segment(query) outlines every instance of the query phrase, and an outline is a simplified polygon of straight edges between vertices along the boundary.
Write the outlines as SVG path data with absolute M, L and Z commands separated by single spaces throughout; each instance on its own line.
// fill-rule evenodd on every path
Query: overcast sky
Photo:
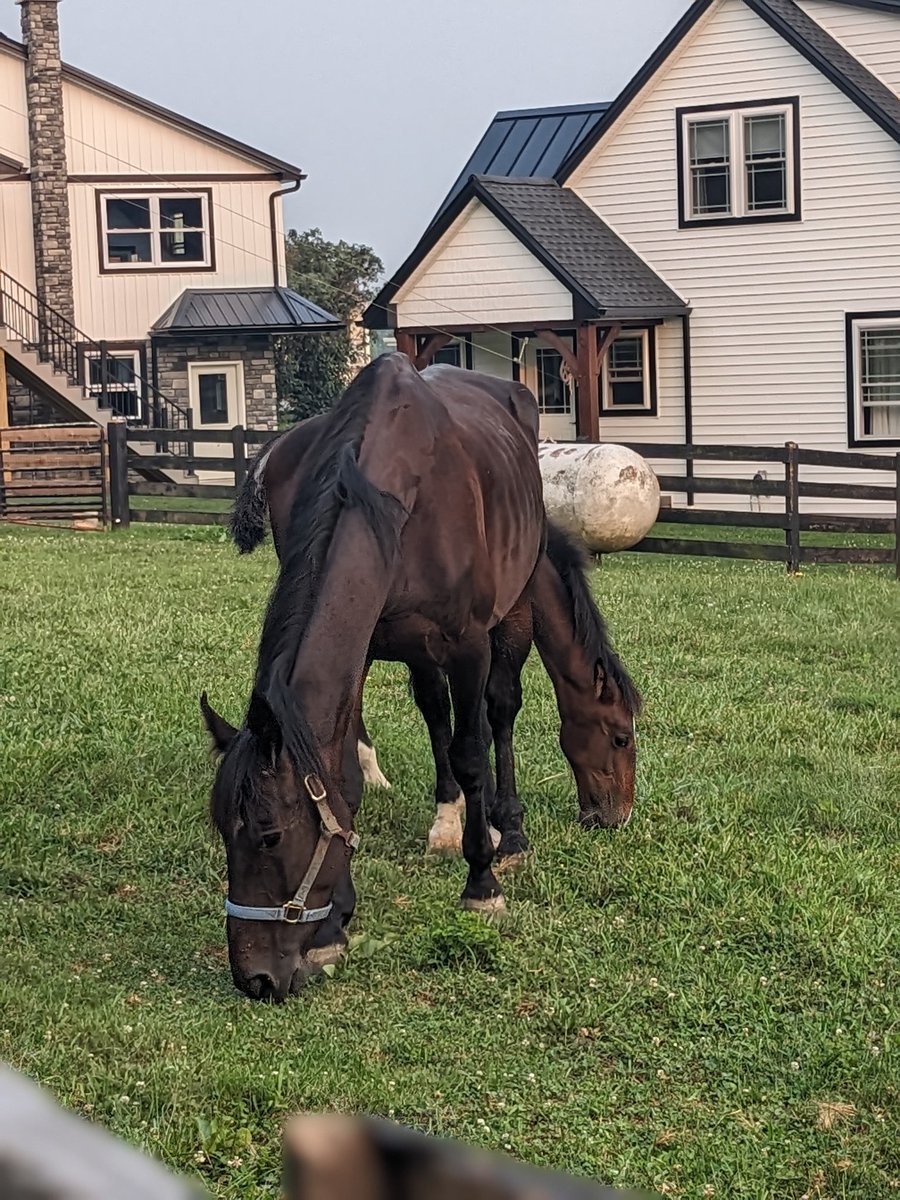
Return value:
M 496 110 L 612 99 L 688 5 L 688 0 L 418 0 L 154 0 L 63 0 L 60 6 L 64 60 L 300 166 L 309 175 L 299 194 L 285 205 L 289 224 L 301 229 L 319 226 L 327 236 L 372 244 L 390 270 L 411 249 Z M 19 38 L 18 9 L 11 0 L 0 0 L 0 30 Z

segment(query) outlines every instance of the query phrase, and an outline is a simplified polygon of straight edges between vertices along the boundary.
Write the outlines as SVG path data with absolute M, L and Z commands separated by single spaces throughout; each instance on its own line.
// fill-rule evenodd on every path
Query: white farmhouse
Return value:
M 819 450 L 900 450 L 900 0 L 697 0 L 613 103 L 498 113 L 423 238 L 365 315 L 370 328 L 391 330 L 403 350 L 525 381 L 538 394 L 545 437 L 633 442 L 777 445 L 788 440 Z M 884 476 L 860 470 L 854 481 L 884 484 Z M 804 472 L 807 479 L 830 478 L 824 467 Z M 707 474 L 723 475 L 729 468 L 707 463 Z M 730 500 L 707 497 L 718 508 Z

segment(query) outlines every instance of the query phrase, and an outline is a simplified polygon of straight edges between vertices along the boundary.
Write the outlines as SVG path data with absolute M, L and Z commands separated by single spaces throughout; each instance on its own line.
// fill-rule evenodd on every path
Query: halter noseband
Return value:
M 234 904 L 230 899 L 225 899 L 225 912 L 227 916 L 240 919 L 262 921 L 280 921 L 288 924 L 311 923 L 323 920 L 332 912 L 333 904 L 317 909 L 308 909 L 305 902 L 318 877 L 333 837 L 340 836 L 351 850 L 355 850 L 359 843 L 358 835 L 342 828 L 327 801 L 327 793 L 324 785 L 317 775 L 311 774 L 305 777 L 304 782 L 307 792 L 317 809 L 320 821 L 320 835 L 309 866 L 295 894 L 286 904 L 276 907 L 261 907 Z

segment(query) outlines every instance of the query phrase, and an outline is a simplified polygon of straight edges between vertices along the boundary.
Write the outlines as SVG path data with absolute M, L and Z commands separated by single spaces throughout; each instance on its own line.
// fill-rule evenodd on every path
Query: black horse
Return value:
M 448 756 L 466 799 L 465 857 L 469 868 L 461 903 L 474 910 L 495 911 L 505 903 L 495 875 L 484 793 L 490 765 L 481 722 L 491 662 L 491 633 L 528 601 L 522 600 L 545 546 L 545 520 L 537 455 L 538 409 L 531 393 L 520 385 L 447 368 L 423 378 L 404 355 L 394 353 L 366 366 L 317 429 L 289 504 L 279 572 L 264 622 L 254 687 L 242 729 L 233 729 L 202 700 L 207 725 L 221 755 L 211 798 L 211 815 L 225 842 L 229 878 L 228 943 L 233 979 L 249 996 L 281 999 L 303 982 L 305 953 L 339 946 L 355 903 L 349 862 L 357 841 L 351 825 L 363 791 L 355 745 L 364 680 L 373 657 L 446 671 L 456 719 Z

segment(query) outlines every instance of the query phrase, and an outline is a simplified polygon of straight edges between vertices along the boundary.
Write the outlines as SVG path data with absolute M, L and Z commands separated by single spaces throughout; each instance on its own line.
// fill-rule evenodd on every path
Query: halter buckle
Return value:
M 282 920 L 286 923 L 290 925 L 301 923 L 305 909 L 305 904 L 292 899 L 283 906 Z M 290 915 L 295 913 L 297 915 Z
M 321 779 L 315 774 L 307 774 L 304 779 L 304 784 L 311 800 L 317 804 L 325 800 L 327 796 L 327 791 Z

